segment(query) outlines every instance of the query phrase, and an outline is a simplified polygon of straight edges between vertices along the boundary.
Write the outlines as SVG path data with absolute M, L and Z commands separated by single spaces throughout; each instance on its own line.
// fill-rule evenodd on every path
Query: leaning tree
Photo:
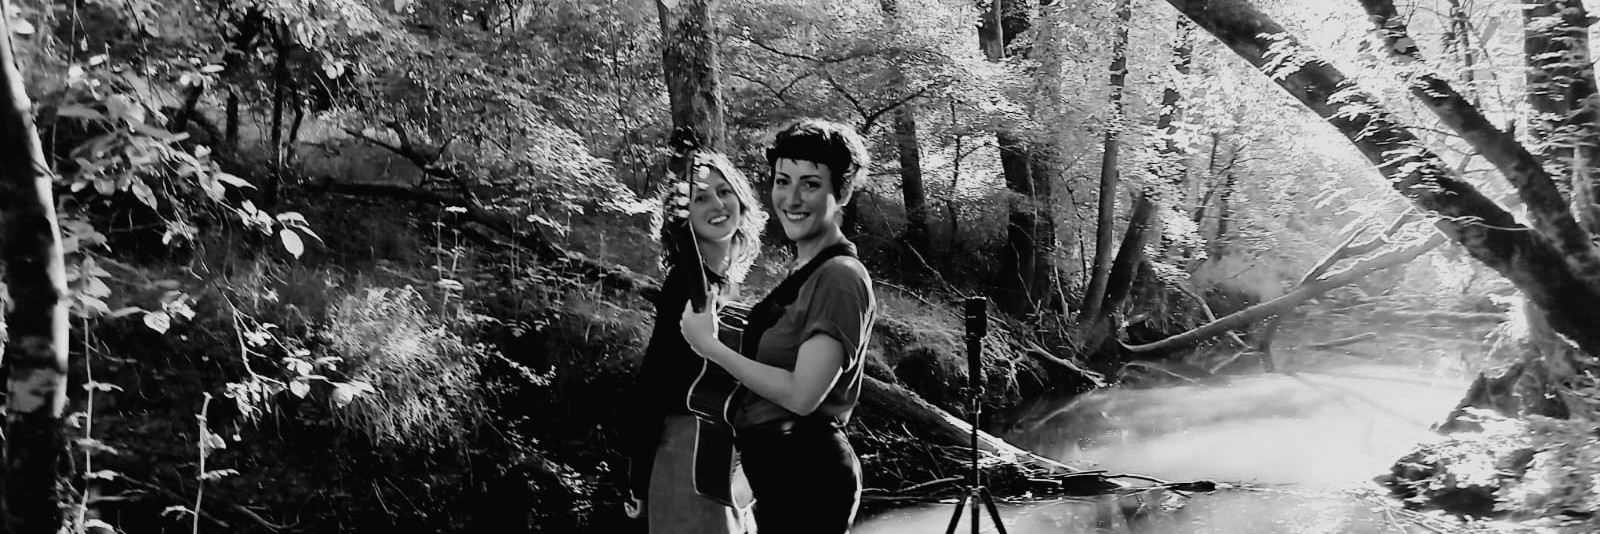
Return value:
M 1450 79 L 1423 67 L 1422 55 L 1391 0 L 1359 0 L 1391 61 L 1407 65 L 1403 80 L 1410 95 L 1508 180 L 1525 214 L 1520 218 L 1468 182 L 1377 97 L 1315 54 L 1247 0 L 1168 0 L 1169 4 L 1258 69 L 1342 134 L 1381 171 L 1392 187 L 1431 219 L 1438 231 L 1513 283 L 1526 298 L 1533 348 L 1511 372 L 1492 379 L 1480 377 L 1472 392 L 1507 392 L 1512 398 L 1469 398 L 1469 403 L 1523 413 L 1565 416 L 1579 401 L 1568 394 L 1583 369 L 1594 368 L 1600 355 L 1600 251 L 1593 242 L 1600 227 L 1592 194 L 1600 160 L 1600 104 L 1587 43 L 1588 16 L 1579 0 L 1522 0 L 1525 24 L 1526 101 L 1534 112 L 1526 144 L 1489 121 L 1476 103 L 1454 87 Z

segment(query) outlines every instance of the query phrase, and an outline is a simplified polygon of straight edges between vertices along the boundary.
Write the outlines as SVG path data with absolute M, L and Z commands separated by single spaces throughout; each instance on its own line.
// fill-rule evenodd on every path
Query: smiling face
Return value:
M 691 228 L 698 239 L 713 241 L 726 241 L 732 238 L 740 223 L 743 208 L 734 189 L 720 172 L 708 166 L 702 166 L 695 182 L 688 209 Z
M 777 216 L 788 238 L 798 243 L 827 236 L 838 231 L 838 218 L 845 199 L 836 198 L 833 177 L 828 165 L 809 161 L 783 158 L 776 161 L 773 168 L 774 184 L 771 197 Z

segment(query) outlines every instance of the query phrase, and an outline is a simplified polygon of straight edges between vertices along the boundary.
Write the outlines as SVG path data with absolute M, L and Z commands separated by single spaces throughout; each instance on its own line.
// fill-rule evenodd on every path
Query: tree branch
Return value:
M 840 63 L 862 58 L 883 54 L 886 50 L 876 49 L 857 49 L 838 56 L 825 57 L 785 51 L 776 48 L 755 38 L 743 35 L 734 35 L 735 38 L 743 40 L 771 53 L 785 58 L 796 59 L 822 64 Z
M 1562 252 L 1545 239 L 1518 223 L 1511 214 L 1453 172 L 1446 162 L 1422 145 L 1375 96 L 1364 90 L 1329 63 L 1316 58 L 1278 24 L 1244 0 L 1166 0 L 1337 129 L 1383 173 L 1392 187 L 1420 208 L 1439 215 L 1434 224 L 1475 258 L 1509 279 L 1538 306 L 1550 313 L 1551 325 L 1590 354 L 1600 354 L 1600 312 L 1600 293 L 1585 278 L 1573 272 Z M 1540 172 L 1536 167 L 1511 169 L 1531 173 Z M 1283 68 L 1285 59 L 1292 59 L 1293 70 Z M 1521 149 L 1497 146 L 1497 150 L 1515 152 Z M 1474 135 L 1486 133 L 1472 129 Z
M 836 82 L 831 75 L 825 75 L 824 79 L 826 83 L 848 101 L 864 119 L 870 116 L 870 113 L 866 110 L 861 102 L 851 94 L 846 89 Z M 858 129 L 858 133 L 865 134 L 870 130 L 870 122 L 864 122 Z
M 1272 300 L 1229 315 L 1195 329 L 1151 343 L 1130 346 L 1124 345 L 1125 350 L 1136 353 L 1160 352 L 1183 347 L 1243 327 L 1263 318 L 1280 313 L 1335 288 L 1343 286 L 1379 270 L 1406 263 L 1444 243 L 1446 239 L 1443 234 L 1435 233 L 1426 240 L 1414 245 L 1392 251 L 1352 266 L 1345 270 L 1322 277 L 1300 286 L 1296 290 Z
M 870 130 L 875 121 L 884 114 L 920 97 L 930 91 L 940 86 L 940 84 L 930 84 L 930 85 L 904 96 L 869 114 L 865 115 L 862 131 L 864 133 Z
M 1512 183 L 1525 205 L 1534 228 L 1553 243 L 1575 275 L 1593 291 L 1600 292 L 1600 251 L 1595 248 L 1591 235 L 1580 226 L 1566 199 L 1540 161 L 1511 135 L 1500 130 L 1485 118 L 1478 109 L 1436 73 L 1422 70 L 1420 53 L 1391 0 L 1359 0 L 1384 42 L 1386 52 L 1392 57 L 1415 66 L 1408 84 L 1414 97 L 1488 160 Z

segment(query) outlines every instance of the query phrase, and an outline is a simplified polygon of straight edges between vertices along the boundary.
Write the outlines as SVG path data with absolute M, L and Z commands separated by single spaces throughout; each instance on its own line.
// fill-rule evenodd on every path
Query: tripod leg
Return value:
M 957 502 L 949 524 L 946 531 L 946 534 L 955 534 L 955 530 L 970 495 L 970 494 L 963 494 Z
M 1003 521 L 996 505 L 990 493 L 985 486 L 979 489 L 981 498 L 987 509 L 989 515 L 996 528 L 997 534 L 1007 534 Z
M 970 502 L 972 509 L 970 515 L 970 520 L 971 534 L 980 534 L 980 526 L 981 520 L 980 500 L 978 496 L 979 489 L 975 488 L 970 491 Z

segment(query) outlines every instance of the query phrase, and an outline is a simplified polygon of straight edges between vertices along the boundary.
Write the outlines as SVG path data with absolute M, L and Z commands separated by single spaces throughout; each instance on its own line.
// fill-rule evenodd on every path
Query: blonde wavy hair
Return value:
M 741 207 L 739 220 L 733 235 L 729 253 L 730 262 L 726 275 L 733 283 L 742 282 L 760 253 L 761 238 L 768 216 L 747 176 L 736 168 L 728 157 L 720 153 L 702 151 L 696 153 L 693 165 L 695 169 L 706 167 L 721 175 L 731 187 Z M 693 261 L 694 236 L 684 213 L 690 197 L 682 176 L 668 175 L 673 177 L 657 191 L 659 206 L 651 218 L 650 229 L 661 247 L 661 267 L 664 274 L 681 261 Z

